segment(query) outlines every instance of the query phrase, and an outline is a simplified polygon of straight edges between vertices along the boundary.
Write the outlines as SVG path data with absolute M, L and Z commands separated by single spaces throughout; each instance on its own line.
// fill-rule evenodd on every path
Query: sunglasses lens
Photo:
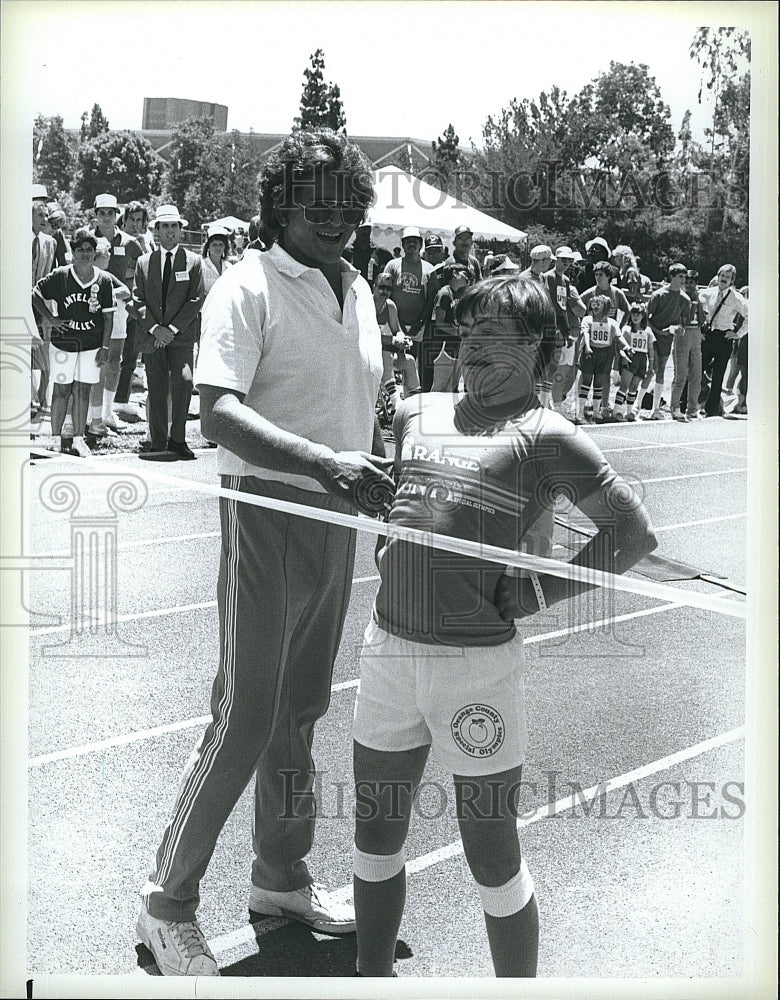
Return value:
M 355 226 L 364 218 L 364 208 L 343 204 L 314 203 L 303 207 L 304 218 L 310 223 L 322 225 L 328 223 L 338 214 L 345 225 L 350 226 Z
M 341 208 L 341 215 L 345 224 L 349 226 L 354 226 L 359 224 L 362 220 L 364 216 L 364 210 L 359 207 L 345 206 Z

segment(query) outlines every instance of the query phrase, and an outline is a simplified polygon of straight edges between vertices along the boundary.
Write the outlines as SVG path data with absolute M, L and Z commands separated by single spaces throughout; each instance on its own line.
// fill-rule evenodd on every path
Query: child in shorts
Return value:
M 91 452 L 84 438 L 90 390 L 100 380 L 101 368 L 106 362 L 113 324 L 115 301 L 110 276 L 94 265 L 97 237 L 87 228 L 76 229 L 71 241 L 74 263 L 56 268 L 38 282 L 33 291 L 32 300 L 35 311 L 52 326 L 49 353 L 52 400 L 51 426 L 54 435 L 60 437 L 61 452 L 87 457 Z M 73 437 L 63 435 L 62 431 L 69 401 L 72 400 Z M 53 300 L 58 309 L 55 317 L 46 300 Z
M 640 384 L 653 369 L 653 344 L 656 338 L 648 324 L 645 303 L 635 302 L 630 306 L 629 321 L 622 329 L 623 339 L 628 343 L 628 356 L 621 359 L 620 370 L 620 383 L 615 397 L 614 418 L 617 421 L 629 420 L 634 422 L 637 418 L 637 397 Z
M 600 423 L 610 418 L 609 405 L 610 375 L 617 344 L 624 357 L 628 346 L 622 336 L 616 320 L 608 316 L 611 303 L 606 295 L 596 294 L 589 299 L 589 312 L 581 321 L 582 342 L 579 368 L 581 373 L 576 414 L 574 424 L 582 424 L 585 419 L 585 408 L 592 386 L 593 396 L 593 420 Z
M 593 588 L 552 575 L 521 574 L 487 559 L 465 556 L 388 536 L 376 546 L 381 581 L 362 648 L 353 733 L 356 806 L 354 893 L 357 928 L 357 975 L 390 977 L 406 893 L 405 844 L 413 801 L 430 751 L 453 775 L 457 816 L 465 855 L 481 900 L 495 975 L 532 978 L 537 969 L 538 917 L 533 881 L 519 844 L 516 826 L 519 790 L 526 745 L 522 637 L 514 621 Z M 517 276 L 491 277 L 468 288 L 455 309 L 461 335 L 459 362 L 465 393 L 426 393 L 402 402 L 395 417 L 397 491 L 388 522 L 517 551 L 542 516 L 550 515 L 560 494 L 594 522 L 599 530 L 572 563 L 621 574 L 655 547 L 655 538 L 640 500 L 612 469 L 593 442 L 557 412 L 541 406 L 535 391 L 536 374 L 556 349 L 556 321 L 545 286 Z
M 107 237 L 98 237 L 94 265 L 106 273 L 112 282 L 116 306 L 106 362 L 101 368 L 100 379 L 91 389 L 87 419 L 88 429 L 88 440 L 116 433 L 119 429 L 113 407 L 119 381 L 123 349 L 127 334 L 127 318 L 126 305 L 132 296 L 126 284 L 108 271 L 110 256 L 110 244 Z

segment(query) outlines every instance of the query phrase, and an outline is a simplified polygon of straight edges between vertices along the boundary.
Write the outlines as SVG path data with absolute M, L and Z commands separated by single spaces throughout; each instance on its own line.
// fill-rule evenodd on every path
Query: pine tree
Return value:
M 89 115 L 86 111 L 82 114 L 81 119 L 80 138 L 82 142 L 95 138 L 101 134 L 109 131 L 109 123 L 99 104 L 95 102 Z
M 310 57 L 311 67 L 304 70 L 305 83 L 303 88 L 300 105 L 300 115 L 294 119 L 294 130 L 330 128 L 335 131 L 346 132 L 346 121 L 338 85 L 324 82 L 324 51 L 318 48 Z
M 34 124 L 33 157 L 34 180 L 47 186 L 52 197 L 68 190 L 73 179 L 75 163 L 75 154 L 72 145 L 64 129 L 62 116 L 54 116 L 50 118 L 38 115 Z

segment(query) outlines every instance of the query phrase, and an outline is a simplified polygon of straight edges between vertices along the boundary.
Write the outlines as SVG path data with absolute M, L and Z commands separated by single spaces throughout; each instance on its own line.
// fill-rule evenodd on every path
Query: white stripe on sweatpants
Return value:
M 236 626 L 238 590 L 239 539 L 237 509 L 238 500 L 227 500 L 227 517 L 229 541 L 226 564 L 224 646 L 221 652 L 225 686 L 219 705 L 218 722 L 214 729 L 210 745 L 199 758 L 179 795 L 174 813 L 166 831 L 169 841 L 159 868 L 155 876 L 155 883 L 162 885 L 169 876 L 177 849 L 196 800 L 211 770 L 215 758 L 227 734 L 229 714 L 232 707 L 235 687 L 236 643 Z M 229 489 L 239 489 L 240 483 L 237 477 L 231 477 Z

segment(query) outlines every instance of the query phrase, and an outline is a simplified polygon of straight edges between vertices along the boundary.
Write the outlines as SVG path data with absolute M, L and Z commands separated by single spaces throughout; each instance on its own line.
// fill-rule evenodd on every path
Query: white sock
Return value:
M 104 388 L 103 391 L 102 416 L 103 421 L 107 420 L 111 421 L 114 419 L 113 410 L 113 405 L 116 393 L 116 390 L 109 390 Z
M 653 407 L 655 411 L 660 408 L 661 399 L 664 387 L 663 383 L 656 382 L 654 385 L 653 396 Z

